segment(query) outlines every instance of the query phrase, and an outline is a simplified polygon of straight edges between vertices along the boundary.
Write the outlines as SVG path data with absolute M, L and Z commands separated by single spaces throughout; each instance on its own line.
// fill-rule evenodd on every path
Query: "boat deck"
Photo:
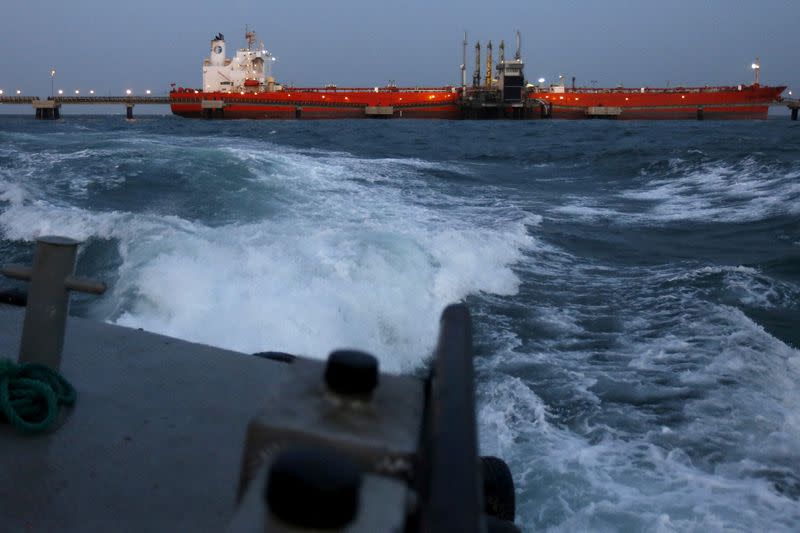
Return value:
M 21 436 L 8 423 L 0 423 L 0 530 L 11 532 L 88 531 L 223 531 L 233 516 L 246 427 L 271 389 L 306 365 L 321 365 L 299 358 L 291 365 L 130 329 L 78 318 L 68 318 L 61 372 L 78 390 L 78 399 L 57 430 L 45 436 Z M 0 356 L 16 360 L 24 309 L 0 304 Z

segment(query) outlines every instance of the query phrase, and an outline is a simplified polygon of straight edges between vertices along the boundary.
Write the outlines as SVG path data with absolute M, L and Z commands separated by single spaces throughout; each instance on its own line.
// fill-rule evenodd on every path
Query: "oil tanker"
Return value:
M 360 88 L 339 88 L 334 85 L 318 88 L 300 88 L 285 86 L 277 82 L 271 75 L 271 67 L 276 58 L 261 43 L 256 47 L 256 32 L 246 31 L 246 47 L 238 50 L 233 58 L 227 58 L 224 35 L 218 34 L 212 39 L 210 54 L 203 63 L 203 85 L 201 89 L 175 87 L 170 93 L 172 113 L 185 117 L 270 119 L 291 118 L 316 119 L 356 118 L 429 118 L 452 119 L 460 118 L 460 92 L 454 87 L 427 87 L 399 88 L 392 84 L 382 87 Z
M 317 88 L 301 88 L 286 86 L 276 81 L 271 72 L 275 57 L 258 41 L 254 31 L 245 31 L 246 47 L 238 50 L 232 58 L 227 57 L 224 35 L 218 33 L 211 41 L 210 54 L 203 62 L 203 84 L 201 88 L 173 87 L 169 95 L 173 114 L 191 118 L 262 119 L 410 118 L 448 119 L 473 118 L 506 118 L 523 119 L 546 118 L 667 119 L 766 119 L 770 105 L 778 101 L 786 86 L 763 86 L 759 83 L 760 63 L 753 63 L 757 79 L 750 85 L 661 88 L 590 88 L 565 85 L 562 77 L 560 83 L 547 86 L 525 82 L 518 31 L 516 55 L 506 61 L 504 42 L 500 43 L 499 60 L 495 68 L 491 41 L 487 46 L 484 78 L 480 44 L 476 44 L 475 69 L 471 86 L 466 85 L 466 35 L 464 41 L 461 86 L 399 88 L 394 84 L 366 88 L 339 88 L 333 85 Z

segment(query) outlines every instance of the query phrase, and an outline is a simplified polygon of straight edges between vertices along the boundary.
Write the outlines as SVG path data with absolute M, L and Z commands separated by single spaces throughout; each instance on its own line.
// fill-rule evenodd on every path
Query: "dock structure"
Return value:
M 800 109 L 800 99 L 783 99 L 783 103 L 790 109 L 791 115 L 791 121 L 798 121 L 798 109 Z
M 61 115 L 60 110 L 62 105 L 114 105 L 119 104 L 126 106 L 126 118 L 133 119 L 133 109 L 135 105 L 170 105 L 170 98 L 166 96 L 78 96 L 57 96 L 44 99 L 34 96 L 0 96 L 0 104 L 15 105 L 32 105 L 37 119 L 46 120 L 54 120 L 59 119 Z

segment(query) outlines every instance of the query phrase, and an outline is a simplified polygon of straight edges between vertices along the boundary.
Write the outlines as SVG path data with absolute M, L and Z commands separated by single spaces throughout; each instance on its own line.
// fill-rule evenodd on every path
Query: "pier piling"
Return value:
M 56 120 L 60 119 L 60 104 L 52 100 L 41 100 L 37 99 L 32 101 L 32 104 L 35 111 L 35 118 L 41 120 Z
M 791 120 L 793 121 L 797 121 L 798 119 L 798 109 L 799 108 L 795 107 L 791 109 Z
M 134 104 L 127 104 L 126 107 L 126 117 L 128 120 L 132 120 L 134 118 L 133 113 Z

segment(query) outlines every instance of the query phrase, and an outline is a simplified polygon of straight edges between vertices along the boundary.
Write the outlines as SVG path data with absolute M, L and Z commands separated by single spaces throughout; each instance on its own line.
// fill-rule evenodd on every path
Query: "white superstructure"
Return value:
M 264 46 L 263 41 L 256 49 L 256 34 L 252 31 L 246 31 L 247 48 L 238 49 L 235 56 L 229 59 L 226 55 L 226 46 L 224 36 L 220 33 L 211 41 L 210 56 L 203 61 L 203 91 L 210 92 L 272 91 L 279 89 L 271 75 L 271 66 L 275 58 Z

